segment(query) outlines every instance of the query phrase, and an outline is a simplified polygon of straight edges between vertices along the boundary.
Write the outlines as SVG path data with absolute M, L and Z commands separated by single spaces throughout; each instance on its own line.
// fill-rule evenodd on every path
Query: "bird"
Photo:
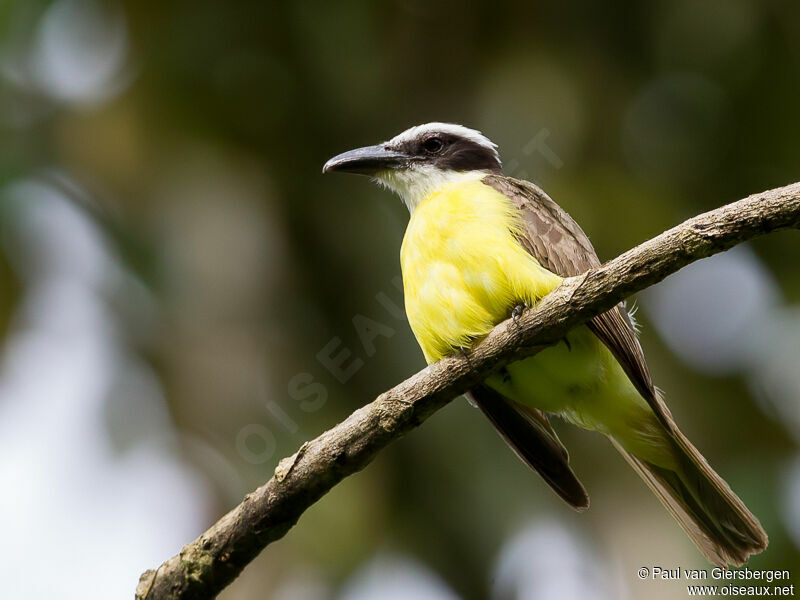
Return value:
M 479 131 L 458 124 L 434 122 L 409 128 L 385 142 L 344 152 L 326 161 L 322 171 L 362 174 L 399 195 L 411 214 L 400 251 L 405 309 L 410 326 L 428 364 L 470 349 L 502 321 L 519 316 L 560 285 L 564 278 L 579 275 L 602 265 L 591 241 L 574 219 L 534 183 L 504 175 L 498 147 Z M 722 567 L 741 564 L 767 547 L 768 537 L 758 520 L 679 429 L 649 371 L 633 320 L 623 303 L 568 332 L 562 341 L 532 356 L 511 363 L 468 391 L 467 398 L 477 405 L 516 454 L 545 480 L 555 493 L 579 512 L 589 507 L 589 495 L 569 464 L 569 454 L 549 421 L 554 415 L 578 427 L 604 434 L 667 509 L 709 562 Z

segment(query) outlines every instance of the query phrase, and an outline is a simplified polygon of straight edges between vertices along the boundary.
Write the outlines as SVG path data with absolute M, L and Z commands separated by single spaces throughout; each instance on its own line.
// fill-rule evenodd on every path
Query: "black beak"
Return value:
M 372 175 L 380 171 L 399 168 L 407 165 L 411 157 L 405 154 L 388 149 L 381 145 L 376 145 L 356 149 L 337 155 L 326 162 L 322 170 L 322 174 L 335 171 L 367 175 Z

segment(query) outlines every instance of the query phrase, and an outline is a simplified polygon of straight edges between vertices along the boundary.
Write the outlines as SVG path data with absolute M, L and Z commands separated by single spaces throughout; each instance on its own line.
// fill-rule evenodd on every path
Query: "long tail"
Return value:
M 673 455 L 678 466 L 675 470 L 665 469 L 633 455 L 611 436 L 611 441 L 652 490 L 685 531 L 705 557 L 712 563 L 721 566 L 744 564 L 750 555 L 764 551 L 769 539 L 756 517 L 751 513 L 723 479 L 712 469 L 701 454 L 678 429 L 672 422 L 669 433 L 665 430 L 674 449 Z

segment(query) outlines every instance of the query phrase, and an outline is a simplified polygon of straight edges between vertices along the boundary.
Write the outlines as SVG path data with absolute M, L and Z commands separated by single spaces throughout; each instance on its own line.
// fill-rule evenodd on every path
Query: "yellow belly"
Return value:
M 401 254 L 406 310 L 410 325 L 429 363 L 472 345 L 510 315 L 514 307 L 523 303 L 531 305 L 558 286 L 563 279 L 544 268 L 519 244 L 514 234 L 518 225 L 513 208 L 505 196 L 478 181 L 449 185 L 422 201 L 412 215 L 403 243 Z M 605 346 L 584 326 L 568 334 L 568 340 L 530 358 L 514 363 L 485 382 L 514 401 L 562 416 L 574 424 L 615 436 L 627 448 L 657 464 L 667 463 L 668 457 L 663 456 L 661 431 L 654 415 Z
M 478 181 L 447 185 L 421 202 L 412 215 L 404 238 L 401 254 L 406 310 L 410 324 L 428 362 L 433 362 L 461 347 L 468 347 L 491 330 L 494 325 L 507 318 L 514 306 L 524 303 L 531 305 L 559 285 L 561 278 L 542 267 L 517 241 L 513 233 L 518 227 L 513 207 L 505 196 Z

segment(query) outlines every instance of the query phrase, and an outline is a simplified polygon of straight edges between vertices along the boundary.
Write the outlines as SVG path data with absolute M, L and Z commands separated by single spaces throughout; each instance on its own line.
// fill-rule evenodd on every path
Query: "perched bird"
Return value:
M 387 142 L 346 152 L 327 161 L 322 172 L 338 171 L 367 175 L 399 195 L 412 213 L 400 251 L 407 318 L 428 363 L 472 346 L 500 322 L 529 307 L 558 286 L 564 277 L 578 275 L 601 264 L 587 236 L 572 218 L 536 185 L 504 175 L 496 145 L 476 130 L 448 123 L 429 123 L 408 129 Z M 518 455 L 544 478 L 556 493 L 577 510 L 588 508 L 588 495 L 570 467 L 567 451 L 549 423 L 549 415 L 557 415 L 579 427 L 604 433 L 667 508 L 710 563 L 740 565 L 767 546 L 767 537 L 759 522 L 679 429 L 653 383 L 637 335 L 623 304 L 570 331 L 564 342 L 507 366 L 468 393 Z

